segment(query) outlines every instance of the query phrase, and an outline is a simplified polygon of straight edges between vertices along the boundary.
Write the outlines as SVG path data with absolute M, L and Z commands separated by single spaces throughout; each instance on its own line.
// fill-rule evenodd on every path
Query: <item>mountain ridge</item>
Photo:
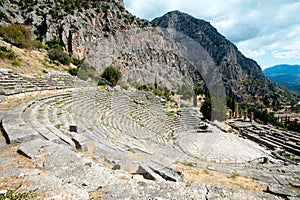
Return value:
M 275 82 L 282 85 L 295 92 L 300 93 L 300 65 L 296 65 L 280 64 L 281 65 L 276 65 L 267 69 L 263 70 L 263 73 L 268 77 Z
M 188 14 L 177 11 L 170 11 L 162 17 L 157 18 L 152 21 L 154 24 L 164 28 L 172 28 L 192 38 L 203 46 L 214 60 L 217 66 L 219 66 L 220 72 L 222 73 L 227 94 L 234 97 L 239 101 L 249 101 L 252 95 L 258 99 L 259 97 L 267 94 L 271 95 L 272 91 L 276 90 L 284 93 L 285 89 L 274 83 L 264 76 L 259 65 L 253 60 L 245 57 L 238 49 L 238 48 L 218 32 L 217 29 L 210 25 L 210 23 L 200 20 L 194 18 Z M 258 82 L 268 87 L 267 91 L 260 87 Z M 243 93 L 239 94 L 239 91 L 246 91 Z M 237 81 L 237 84 L 233 83 Z

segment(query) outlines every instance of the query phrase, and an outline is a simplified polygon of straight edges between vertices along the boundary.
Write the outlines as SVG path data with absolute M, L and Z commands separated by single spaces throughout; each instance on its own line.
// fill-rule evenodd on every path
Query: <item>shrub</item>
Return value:
M 34 47 L 37 49 L 41 49 L 45 48 L 44 44 L 40 41 L 39 40 L 35 40 L 34 42 L 33 40 Z
M 156 96 L 163 96 L 163 93 L 158 89 L 154 89 L 153 92 Z
M 205 120 L 206 119 L 211 120 L 211 110 L 212 112 L 211 107 L 211 101 L 209 97 L 206 97 L 206 99 L 202 105 L 200 110 L 201 110 L 202 113 Z
M 62 64 L 67 65 L 69 65 L 71 63 L 71 59 L 69 55 L 61 50 L 57 49 L 50 49 L 48 52 L 49 57 L 51 60 L 55 60 Z
M 110 82 L 112 86 L 115 86 L 121 78 L 122 77 L 122 73 L 116 68 L 112 66 L 108 67 L 104 70 L 104 71 L 102 75 L 102 79 L 103 78 Z
M 46 46 L 47 44 L 46 48 L 47 50 L 54 49 L 61 50 L 62 52 L 63 48 L 64 47 L 62 47 L 60 39 L 58 37 L 54 37 L 54 38 L 45 42 Z
M 4 40 L 21 48 L 29 48 L 33 46 L 33 44 L 31 40 L 32 38 L 32 34 L 30 30 L 23 25 L 21 24 L 10 24 L 10 25 L 2 27 L 1 26 L 0 33 L 2 37 L 3 35 Z
M 97 84 L 97 86 L 103 86 L 107 84 L 108 84 L 106 80 L 100 79 Z
M 18 59 L 14 59 L 16 60 L 13 60 L 11 64 L 16 67 L 17 66 L 21 66 L 21 64 L 19 60 Z
M 16 57 L 14 52 L 13 50 L 8 48 L 4 46 L 0 46 L 0 58 L 4 58 L 11 59 L 11 60 L 15 58 Z
M 71 68 L 67 70 L 69 71 L 68 72 L 73 76 L 77 76 L 79 69 L 77 68 Z
M 0 12 L 0 19 L 6 21 L 6 22 L 10 22 L 10 21 L 6 14 L 1 11 Z M 1 3 L 0 2 L 0 4 L 1 4 Z

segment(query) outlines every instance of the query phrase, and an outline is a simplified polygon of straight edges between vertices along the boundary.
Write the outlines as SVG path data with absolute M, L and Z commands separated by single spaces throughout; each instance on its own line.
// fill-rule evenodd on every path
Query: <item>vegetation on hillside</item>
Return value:
M 122 76 L 122 72 L 121 74 L 120 70 L 115 67 L 111 66 L 110 66 L 108 67 L 107 67 L 104 71 L 101 76 L 109 82 L 110 82 L 112 86 L 115 86 L 121 78 Z
M 0 46 L 0 58 L 4 59 L 8 59 L 12 60 L 16 57 L 15 52 L 11 49 L 4 46 Z
M 277 127 L 292 131 L 300 132 L 300 123 L 296 120 L 291 122 L 288 116 L 282 121 L 280 121 L 279 118 L 275 117 L 275 113 L 274 112 L 270 112 L 265 108 L 261 108 L 250 105 L 246 103 L 240 105 L 240 107 L 245 110 L 248 110 L 248 113 L 254 112 L 254 120 L 265 125 L 270 124 Z
M 40 48 L 43 46 L 41 42 L 39 41 L 34 41 L 32 40 L 32 36 L 33 36 L 30 29 L 28 29 L 25 25 L 16 23 L 14 24 L 10 24 L 6 26 L 1 27 L 0 30 L 0 34 L 6 42 L 10 43 L 20 48 Z

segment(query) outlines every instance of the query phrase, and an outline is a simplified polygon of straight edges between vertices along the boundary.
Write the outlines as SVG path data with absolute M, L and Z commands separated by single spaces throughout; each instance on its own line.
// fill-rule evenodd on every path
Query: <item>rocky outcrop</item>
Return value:
M 255 61 L 245 57 L 237 48 L 237 47 L 220 34 L 210 23 L 202 20 L 196 19 L 189 15 L 178 11 L 174 11 L 168 13 L 162 17 L 154 19 L 151 23 L 163 28 L 170 28 L 188 36 L 198 43 L 207 51 L 214 61 L 216 65 L 215 66 L 220 72 L 228 95 L 235 97 L 236 100 L 241 101 L 252 101 L 263 96 L 269 96 L 272 100 L 272 98 L 276 99 L 278 94 L 286 96 L 288 93 L 284 88 L 274 83 L 264 76 L 259 65 Z

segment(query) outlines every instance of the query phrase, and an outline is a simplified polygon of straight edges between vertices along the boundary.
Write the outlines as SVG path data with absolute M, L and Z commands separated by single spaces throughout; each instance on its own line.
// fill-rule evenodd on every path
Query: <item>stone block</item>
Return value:
M 84 151 L 88 151 L 87 141 L 86 137 L 85 137 L 82 135 L 78 134 L 72 138 L 72 140 L 75 144 L 77 150 Z

